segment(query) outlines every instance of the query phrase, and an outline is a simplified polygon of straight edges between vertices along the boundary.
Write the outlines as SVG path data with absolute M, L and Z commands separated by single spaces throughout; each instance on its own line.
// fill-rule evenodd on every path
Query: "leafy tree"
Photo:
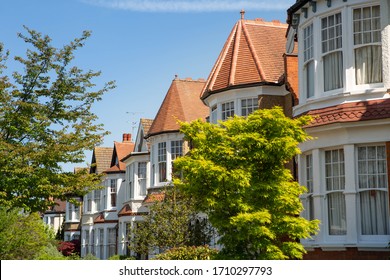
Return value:
M 13 59 L 22 66 L 22 71 L 15 71 L 9 76 L 4 74 L 9 56 L 9 52 L 0 43 L 0 204 L 9 207 L 22 208 L 28 211 L 44 211 L 55 202 L 53 198 L 65 199 L 80 196 L 89 191 L 88 187 L 98 186 L 99 180 L 96 175 L 90 174 L 85 170 L 74 174 L 70 172 L 63 172 L 61 163 L 79 163 L 84 160 L 84 150 L 90 150 L 100 142 L 105 133 L 101 124 L 96 124 L 97 117 L 91 110 L 92 105 L 101 99 L 102 95 L 114 87 L 113 81 L 107 83 L 98 90 L 92 80 L 100 76 L 100 72 L 84 71 L 73 65 L 75 51 L 84 46 L 86 39 L 90 36 L 90 32 L 84 31 L 81 37 L 60 48 L 53 47 L 51 38 L 25 27 L 27 34 L 17 34 L 29 47 L 24 58 L 16 55 Z
M 0 207 L 0 259 L 4 260 L 8 259 L 19 260 L 29 260 L 39 258 L 48 248 L 52 247 L 54 240 L 54 232 L 46 225 L 43 222 L 37 213 L 25 214 L 16 209 L 9 210 L 3 207 Z
M 145 216 L 143 221 L 138 223 L 132 230 L 130 236 L 130 242 L 129 249 L 140 255 L 147 255 L 151 249 L 157 248 L 161 251 L 171 248 L 193 245 L 197 246 L 207 244 L 210 240 L 214 230 L 199 217 L 196 213 L 193 200 L 183 195 L 178 189 L 173 186 L 167 186 L 162 192 L 164 198 L 160 200 L 156 199 L 149 207 L 149 214 Z
M 303 208 L 299 197 L 306 189 L 293 180 L 290 170 L 286 168 L 287 163 L 299 152 L 298 144 L 310 138 L 302 127 L 310 121 L 309 116 L 293 119 L 284 116 L 282 109 L 278 108 L 258 110 L 246 118 L 236 116 L 217 125 L 198 120 L 191 123 L 181 123 L 181 131 L 193 147 L 188 156 L 175 159 L 175 167 L 183 171 L 183 180 L 177 179 L 173 183 L 188 195 L 198 201 L 198 210 L 206 213 L 219 234 L 222 247 L 219 258 L 236 259 L 300 259 L 306 251 L 299 242 L 299 238 L 308 238 L 318 230 L 318 221 L 309 221 L 299 216 Z

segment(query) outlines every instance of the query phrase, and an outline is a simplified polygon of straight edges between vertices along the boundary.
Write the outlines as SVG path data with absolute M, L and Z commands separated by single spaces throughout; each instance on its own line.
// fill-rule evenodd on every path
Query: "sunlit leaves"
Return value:
M 220 257 L 239 259 L 289 259 L 302 258 L 305 249 L 298 242 L 300 238 L 307 238 L 316 231 L 318 225 L 317 221 L 308 221 L 298 216 L 303 209 L 299 197 L 306 189 L 293 181 L 292 173 L 285 167 L 299 152 L 298 144 L 311 138 L 301 128 L 310 121 L 309 117 L 291 119 L 285 116 L 281 108 L 257 110 L 246 118 L 236 116 L 217 125 L 205 123 L 200 120 L 181 124 L 181 131 L 192 146 L 191 152 L 187 156 L 174 160 L 175 168 L 183 170 L 183 179 L 174 181 L 176 185 L 199 202 L 198 210 L 207 213 L 211 222 L 221 236 L 220 242 L 223 247 Z

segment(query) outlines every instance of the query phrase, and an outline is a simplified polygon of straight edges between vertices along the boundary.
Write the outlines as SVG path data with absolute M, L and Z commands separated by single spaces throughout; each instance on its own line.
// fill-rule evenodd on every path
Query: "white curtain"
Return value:
M 378 83 L 382 82 L 382 57 L 381 46 L 377 45 L 369 45 L 359 48 L 355 49 L 355 56 L 356 78 L 356 84 L 365 84 Z
M 306 86 L 306 94 L 307 98 L 314 96 L 314 61 L 312 60 L 306 64 Z
M 387 192 L 383 191 L 373 190 L 369 190 L 360 193 L 361 212 L 362 234 L 365 235 L 385 235 L 389 234 L 388 215 L 388 201 Z
M 340 88 L 343 87 L 343 58 L 341 50 L 336 52 L 333 52 L 328 54 L 323 57 L 324 73 L 324 90 L 327 91 Z
M 339 192 L 335 192 L 333 193 L 329 193 L 327 197 L 328 203 L 329 230 L 329 235 L 345 235 L 347 231 L 346 226 L 346 211 L 345 198 L 343 193 Z

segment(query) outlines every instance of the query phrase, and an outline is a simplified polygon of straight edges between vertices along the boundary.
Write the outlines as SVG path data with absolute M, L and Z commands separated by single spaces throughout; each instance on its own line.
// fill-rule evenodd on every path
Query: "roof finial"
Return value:
M 243 8 L 240 12 L 241 16 L 242 21 L 244 19 L 245 11 Z

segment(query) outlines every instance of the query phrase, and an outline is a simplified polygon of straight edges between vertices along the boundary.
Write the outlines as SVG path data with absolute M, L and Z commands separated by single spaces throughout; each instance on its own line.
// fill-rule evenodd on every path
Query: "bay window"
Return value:
M 336 150 L 325 151 L 325 182 L 327 195 L 326 196 L 327 200 L 328 214 L 328 225 L 329 235 L 346 235 L 346 207 L 344 194 L 345 186 L 345 172 L 344 153 L 343 149 L 338 149 Z
M 358 147 L 358 184 L 360 201 L 361 231 L 362 235 L 383 235 L 390 234 L 388 221 L 389 217 L 388 208 L 388 190 L 386 154 L 386 150 L 385 146 L 362 146 L 364 147 Z
M 380 12 L 380 5 L 365 7 L 353 9 L 353 31 L 355 62 L 356 85 L 378 83 L 382 82 L 382 60 L 381 37 Z
M 342 20 L 341 13 L 336 13 L 338 14 L 331 15 L 321 19 L 321 32 L 322 54 L 324 77 L 324 91 L 327 91 L 337 89 L 343 87 L 343 65 L 342 42 Z

